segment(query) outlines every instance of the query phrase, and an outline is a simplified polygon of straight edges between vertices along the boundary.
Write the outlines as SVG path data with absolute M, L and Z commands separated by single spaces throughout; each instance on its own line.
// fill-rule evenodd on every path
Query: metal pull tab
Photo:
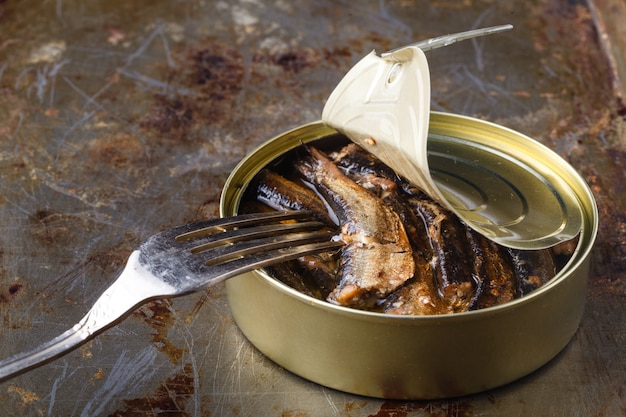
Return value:
M 469 39 L 493 34 L 512 29 L 514 25 L 508 24 L 502 25 L 478 29 L 451 34 L 441 36 L 421 41 L 414 43 L 382 53 L 381 58 L 392 54 L 400 50 L 410 46 L 418 48 L 425 52 L 438 48 L 448 46 L 456 42 Z

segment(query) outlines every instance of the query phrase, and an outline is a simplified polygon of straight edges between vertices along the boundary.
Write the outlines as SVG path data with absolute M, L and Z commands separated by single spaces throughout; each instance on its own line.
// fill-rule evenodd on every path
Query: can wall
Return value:
M 349 1 L 281 2 L 157 1 L 142 5 L 130 2 L 4 0 L 0 5 L 0 268 L 0 357 L 5 357 L 58 334 L 76 322 L 120 270 L 133 247 L 154 232 L 184 222 L 216 215 L 220 191 L 233 166 L 258 144 L 283 131 L 319 119 L 324 100 L 349 67 L 371 50 L 383 51 L 420 39 L 477 27 L 513 23 L 514 31 L 431 51 L 432 109 L 478 117 L 518 130 L 551 147 L 580 171 L 594 191 L 600 212 L 600 233 L 592 259 L 586 310 L 580 329 L 566 349 L 546 366 L 522 380 L 484 394 L 443 401 L 387 402 L 348 395 L 320 387 L 287 373 L 262 356 L 243 337 L 232 320 L 222 285 L 203 293 L 148 304 L 88 344 L 44 366 L 0 384 L 0 415 L 171 415 L 337 415 L 341 416 L 506 415 L 566 416 L 624 415 L 625 316 L 626 198 L 623 191 L 626 148 L 623 95 L 624 62 L 616 23 L 624 5 L 617 0 L 507 2 L 503 1 Z

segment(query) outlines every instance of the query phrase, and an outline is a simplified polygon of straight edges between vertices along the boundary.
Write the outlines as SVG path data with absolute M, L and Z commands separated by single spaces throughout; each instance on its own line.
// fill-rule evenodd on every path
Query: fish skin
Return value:
M 388 297 L 382 305 L 382 312 L 386 314 L 399 315 L 435 315 L 446 314 L 454 312 L 451 306 L 439 294 L 433 279 L 429 278 L 433 274 L 431 266 L 425 262 L 420 263 L 416 262 L 417 271 L 414 278 L 408 281 Z
M 413 190 L 407 182 L 379 160 L 355 144 L 348 144 L 339 151 L 331 155 L 335 164 L 350 178 L 383 199 L 384 203 L 392 208 L 399 216 L 412 246 L 415 265 L 414 277 L 406 282 L 383 301 L 380 308 L 385 314 L 406 315 L 431 315 L 452 312 L 451 308 L 446 304 L 439 294 L 435 285 L 434 274 L 431 262 L 433 254 L 424 222 L 406 201 L 407 195 L 420 195 L 420 197 L 427 198 L 423 193 Z
M 351 178 L 360 177 L 365 177 L 372 174 L 379 178 L 389 179 L 395 182 L 400 179 L 394 171 L 375 157 L 356 144 L 352 143 L 345 146 L 338 151 L 329 155 L 333 161 L 345 174 Z
M 264 169 L 255 177 L 256 198 L 261 202 L 272 208 L 279 210 L 306 210 L 311 211 L 316 218 L 330 226 L 336 225 L 325 204 L 317 194 L 313 190 L 288 179 L 268 169 Z
M 522 297 L 542 286 L 557 274 L 557 267 L 555 257 L 552 251 L 548 250 L 537 250 L 527 251 L 509 248 L 508 251 L 511 257 L 517 279 L 517 297 Z
M 474 277 L 478 284 L 476 292 L 471 302 L 468 306 L 468 310 L 472 310 L 481 309 L 498 305 L 511 301 L 516 298 L 517 294 L 518 279 L 516 273 L 513 263 L 505 247 L 501 246 L 472 230 L 468 228 L 467 236 L 472 248 L 474 269 Z
M 278 277 L 280 281 L 299 292 L 308 296 L 319 299 L 322 297 L 322 288 L 317 285 L 313 285 L 307 280 L 304 277 L 300 270 L 300 263 L 296 260 L 280 263 L 268 266 L 265 269 L 271 276 Z
M 284 283 L 302 293 L 317 299 L 325 299 L 328 295 L 337 285 L 337 271 L 333 267 L 336 263 L 334 251 L 313 256 L 309 255 L 287 262 L 272 265 L 265 268 L 271 275 L 277 277 Z
M 339 151 L 332 154 L 333 162 L 341 169 L 344 174 L 357 183 L 372 192 L 380 198 L 396 212 L 400 218 L 410 241 L 413 250 L 419 258 L 425 257 L 430 259 L 432 250 L 428 243 L 428 239 L 423 220 L 419 219 L 415 211 L 407 204 L 406 199 L 408 195 L 424 198 L 428 198 L 418 190 L 413 188 L 386 165 L 356 144 L 350 144 L 345 146 Z
M 327 300 L 332 303 L 360 308 L 368 308 L 391 293 L 412 277 L 415 272 L 415 263 L 413 259 L 413 252 L 403 225 L 398 215 L 378 197 L 343 174 L 339 168 L 322 153 L 314 148 L 308 148 L 309 156 L 295 167 L 313 184 L 317 186 L 321 194 L 325 196 L 338 217 L 341 225 L 341 237 L 346 244 L 342 250 L 340 265 L 341 275 L 338 286 L 332 291 Z
M 419 195 L 422 197 L 427 198 L 425 194 L 406 180 L 400 176 L 388 166 L 371 154 L 356 144 L 352 143 L 345 146 L 340 150 L 331 154 L 334 163 L 349 177 L 353 179 L 362 186 L 370 190 L 378 189 L 379 196 L 383 198 L 386 191 L 393 187 L 399 191 L 403 191 L 409 195 Z
M 450 212 L 434 201 L 420 198 L 409 198 L 409 202 L 421 218 L 427 230 L 428 241 L 432 251 L 431 265 L 434 279 L 440 295 L 449 305 L 454 312 L 466 311 L 474 296 L 478 283 L 474 270 L 474 261 L 471 255 L 472 251 L 466 236 L 469 228 Z
M 335 214 L 331 216 L 326 205 L 314 191 L 267 168 L 257 174 L 254 184 L 256 199 L 265 206 L 277 210 L 309 210 L 315 218 L 325 223 L 332 229 L 337 229 Z M 281 277 L 281 280 L 301 292 L 316 298 L 326 298 L 332 289 L 337 285 L 336 270 L 331 267 L 336 263 L 333 259 L 334 251 L 333 252 L 310 255 L 299 258 L 288 263 L 276 265 L 267 268 L 273 275 Z

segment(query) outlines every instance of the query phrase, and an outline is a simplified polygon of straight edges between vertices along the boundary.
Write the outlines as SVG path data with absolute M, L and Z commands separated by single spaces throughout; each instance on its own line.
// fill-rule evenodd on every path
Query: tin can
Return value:
M 469 147 L 470 154 L 478 147 L 503 145 L 498 150 L 506 153 L 512 140 L 517 144 L 505 157 L 518 166 L 527 166 L 567 186 L 567 192 L 579 202 L 582 225 L 576 250 L 567 264 L 552 280 L 530 294 L 505 304 L 480 310 L 439 316 L 393 316 L 336 306 L 300 293 L 273 278 L 261 269 L 231 279 L 226 282 L 228 299 L 234 319 L 248 340 L 270 359 L 295 374 L 324 386 L 350 393 L 388 399 L 432 399 L 466 395 L 483 391 L 517 380 L 547 363 L 565 347 L 576 332 L 583 314 L 589 266 L 589 256 L 597 234 L 597 210 L 593 196 L 587 184 L 567 162 L 541 144 L 515 131 L 490 123 L 458 115 L 432 112 L 429 133 L 439 151 L 446 148 L 446 141 L 453 141 L 455 151 L 464 152 L 463 147 Z M 338 133 L 321 122 L 302 126 L 271 139 L 248 156 L 234 169 L 224 188 L 220 206 L 222 216 L 235 215 L 246 186 L 260 170 L 292 149 L 307 143 L 332 137 Z M 523 158 L 523 164 L 514 163 Z

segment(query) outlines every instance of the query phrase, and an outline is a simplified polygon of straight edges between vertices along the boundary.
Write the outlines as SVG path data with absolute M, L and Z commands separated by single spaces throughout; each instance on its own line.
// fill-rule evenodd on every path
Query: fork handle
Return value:
M 85 342 L 89 335 L 81 330 L 81 326 L 78 324 L 62 334 L 32 350 L 21 353 L 9 358 L 0 361 L 0 381 L 13 376 L 61 355 L 63 353 Z
M 0 381 L 18 374 L 57 357 L 70 350 L 79 346 L 98 333 L 116 322 L 143 302 L 159 296 L 175 295 L 175 291 L 168 285 L 156 280 L 142 268 L 139 262 L 139 251 L 137 250 L 131 254 L 124 270 L 111 286 L 105 290 L 85 316 L 73 327 L 55 338 L 29 351 L 23 352 L 0 361 Z

